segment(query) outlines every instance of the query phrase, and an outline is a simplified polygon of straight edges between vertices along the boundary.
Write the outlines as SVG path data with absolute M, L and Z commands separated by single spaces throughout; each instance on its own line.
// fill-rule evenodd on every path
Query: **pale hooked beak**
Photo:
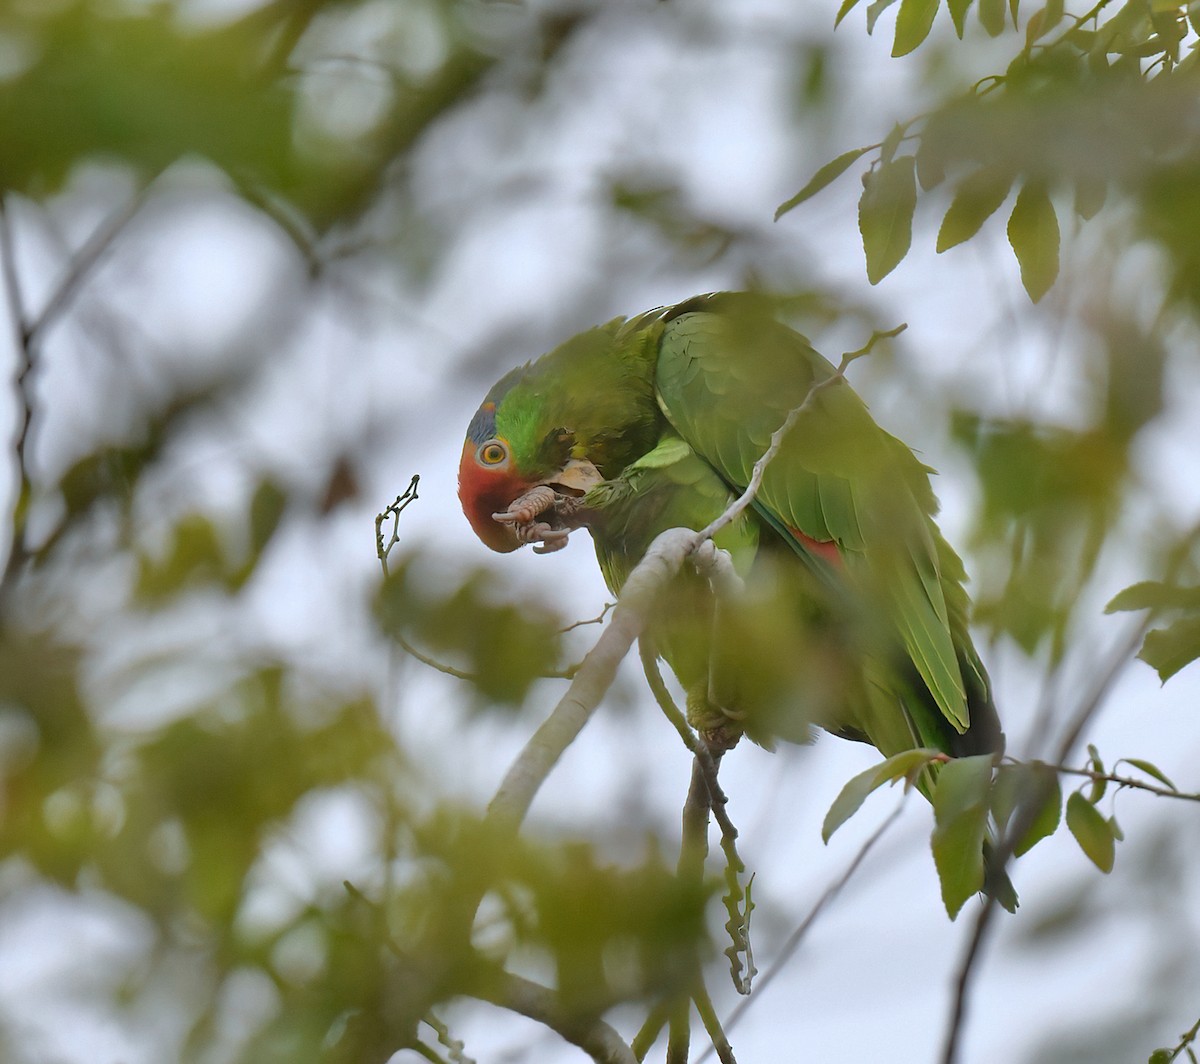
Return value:
M 571 458 L 563 468 L 548 478 L 539 482 L 558 490 L 563 494 L 582 496 L 597 485 L 603 482 L 604 478 L 596 467 L 589 460 Z

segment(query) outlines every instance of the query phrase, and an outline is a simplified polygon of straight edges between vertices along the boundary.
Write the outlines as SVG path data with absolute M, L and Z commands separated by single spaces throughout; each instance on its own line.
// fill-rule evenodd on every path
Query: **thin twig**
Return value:
M 690 999 L 685 996 L 672 1008 L 668 1030 L 668 1043 L 665 1064 L 687 1064 L 689 1052 L 690 1036 Z
M 17 366 L 14 383 L 18 404 L 19 416 L 13 447 L 16 464 L 17 493 L 13 505 L 11 540 L 3 574 L 0 580 L 0 601 L 7 598 L 7 593 L 28 556 L 24 535 L 25 523 L 24 513 L 29 503 L 30 485 L 26 456 L 27 445 L 32 418 L 32 399 L 29 386 L 29 378 L 33 365 L 33 349 L 16 258 L 15 244 L 6 196 L 0 193 L 0 264 L 17 355 Z
M 967 946 L 954 978 L 951 1010 L 940 1060 L 942 1064 L 953 1064 L 957 1059 L 965 1023 L 970 986 L 997 908 L 996 893 L 986 893 L 968 941 Z M 1151 622 L 1147 617 L 1111 653 L 1108 666 L 1102 670 L 1091 690 L 1081 701 L 1060 741 L 1055 762 L 1061 763 L 1067 760 L 1084 729 L 1100 707 L 1115 681 L 1139 648 Z M 1024 837 L 1036 818 L 1044 802 L 1039 791 L 1047 787 L 1042 782 L 1019 810 L 998 841 L 989 862 L 988 876 L 992 877 L 1002 872 L 1011 858 L 1017 842 Z
M 1144 782 L 1140 780 L 1113 773 L 1105 773 L 1087 769 L 1083 769 L 1057 764 L 1046 766 L 1059 774 L 1073 775 L 1089 779 L 1095 782 L 1107 782 L 1115 784 L 1119 788 L 1126 788 L 1139 790 L 1159 796 L 1200 803 L 1200 793 L 1185 792 Z
M 898 335 L 908 327 L 905 322 L 892 330 L 875 332 L 864 347 L 844 354 L 837 368 L 829 377 L 813 382 L 802 402 L 791 410 L 784 421 L 772 435 L 768 447 L 755 463 L 747 486 L 743 492 L 723 513 L 698 534 L 697 542 L 709 541 L 720 531 L 737 520 L 746 509 L 752 504 L 760 489 L 763 477 L 768 466 L 778 453 L 785 439 L 800 418 L 811 409 L 820 393 L 845 379 L 845 373 L 851 362 L 869 353 L 878 341 Z
M 448 1051 L 450 1064 L 476 1064 L 473 1059 L 465 1054 L 463 1041 L 455 1038 L 451 1035 L 448 1025 L 433 1013 L 428 1011 L 421 1021 L 433 1029 L 440 1045 Z
M 670 1006 L 660 1002 L 652 1008 L 631 1044 L 636 1060 L 641 1063 L 670 1019 Z
M 736 1060 L 731 1046 L 718 1018 L 709 994 L 701 983 L 693 992 L 693 1000 L 709 1037 L 712 1048 L 722 1064 L 736 1064 Z
M 1053 765 L 1062 765 L 1067 761 L 1084 730 L 1101 707 L 1119 676 L 1143 643 L 1147 632 L 1158 616 L 1151 609 L 1143 619 L 1112 651 L 1106 668 L 1101 670 L 1092 687 L 1083 697 L 1059 740 L 1056 753 L 1050 760 Z M 951 1012 L 945 1037 L 941 1064 L 955 1064 L 965 1020 L 970 983 L 988 933 L 996 903 L 996 894 L 987 893 L 954 980 Z M 1036 783 L 1023 807 L 1019 809 L 995 846 L 989 862 L 989 878 L 1003 872 L 1019 840 L 1025 837 L 1049 795 L 1048 784 Z M 1164 582 L 1172 584 L 1184 566 L 1200 533 L 1199 521 L 1175 545 L 1164 567 Z M 1095 10 L 1101 9 L 1108 0 L 1102 0 Z
M 695 736 L 667 689 L 658 666 L 657 657 L 649 640 L 643 637 L 639 642 L 639 652 L 645 675 L 652 693 L 663 712 L 693 755 L 707 788 L 710 809 L 721 829 L 721 846 L 725 859 L 726 891 L 722 898 L 728 917 L 725 927 L 731 938 L 731 944 L 724 951 L 730 962 L 731 976 L 736 990 L 743 995 L 750 993 L 751 983 L 756 972 L 749 934 L 749 918 L 753 905 L 749 895 L 749 886 L 742 890 L 740 878 L 746 867 L 737 850 L 736 841 L 739 835 L 727 812 L 727 798 L 718 781 L 719 762 L 703 740 Z
M 864 843 L 841 876 L 827 888 L 803 920 L 786 940 L 779 954 L 763 973 L 758 985 L 758 995 L 741 1001 L 732 1011 L 726 1020 L 724 1027 L 727 1032 L 732 1031 L 753 1003 L 761 999 L 762 992 L 791 959 L 820 914 L 841 892 L 862 864 L 868 854 L 899 817 L 903 807 L 903 798 L 900 803 Z M 711 1056 L 713 1051 L 708 1049 L 698 1057 L 696 1064 L 701 1064 Z
M 141 186 L 126 204 L 111 215 L 97 227 L 71 258 L 66 271 L 40 311 L 27 325 L 28 340 L 31 347 L 40 341 L 42 335 L 64 312 L 94 269 L 111 249 L 117 238 L 143 207 L 154 185 L 153 180 Z
M 1180 1040 L 1175 1047 L 1168 1051 L 1170 1055 L 1167 1060 L 1173 1061 L 1186 1051 L 1193 1062 L 1196 1058 L 1190 1047 L 1200 1034 L 1200 1018 L 1194 1025 L 1180 1036 Z
M 700 741 L 687 723 L 684 715 L 675 704 L 663 680 L 655 652 L 647 640 L 643 639 L 639 641 L 639 654 L 648 685 L 661 710 L 680 736 L 685 746 L 701 763 L 709 790 L 710 802 L 714 817 L 723 833 L 736 841 L 739 832 L 728 816 L 726 809 L 728 799 L 718 781 L 718 764 L 707 745 Z
M 405 1047 L 423 1057 L 432 1064 L 448 1064 L 445 1060 L 431 1048 L 419 1040 L 414 1040 Z
M 611 1025 L 598 1018 L 580 1019 L 563 1011 L 556 993 L 551 989 L 512 973 L 505 973 L 501 978 L 484 980 L 474 996 L 542 1023 L 585 1052 L 598 1064 L 638 1064 L 634 1052 Z
M 388 559 L 392 549 L 399 543 L 399 519 L 404 509 L 419 498 L 417 491 L 420 478 L 419 474 L 414 474 L 404 492 L 396 497 L 394 501 L 380 513 L 376 515 L 374 524 L 375 530 L 377 554 L 385 577 L 389 576 Z M 386 545 L 384 541 L 383 524 L 390 515 L 393 519 L 391 533 Z
M 602 624 L 606 616 L 615 606 L 616 602 L 609 602 L 604 605 L 601 611 L 596 617 L 584 620 L 574 622 L 560 629 L 560 634 L 564 634 L 581 627 L 594 624 Z
M 552 989 L 504 970 L 497 970 L 472 951 L 473 968 L 481 975 L 464 992 L 469 996 L 518 1013 L 541 1023 L 586 1052 L 599 1064 L 637 1064 L 632 1050 L 611 1026 L 599 1018 L 575 1016 L 564 1010 L 556 992 Z M 451 1060 L 460 1064 L 474 1064 L 463 1052 L 463 1042 L 452 1037 L 447 1027 L 431 1010 L 420 1018 L 437 1033 L 439 1042 L 451 1053 Z M 379 919 L 383 919 L 381 906 L 349 881 L 343 881 L 343 886 L 352 897 L 365 906 Z M 412 957 L 396 943 L 384 928 L 379 934 L 383 944 L 395 957 L 408 964 L 414 963 Z

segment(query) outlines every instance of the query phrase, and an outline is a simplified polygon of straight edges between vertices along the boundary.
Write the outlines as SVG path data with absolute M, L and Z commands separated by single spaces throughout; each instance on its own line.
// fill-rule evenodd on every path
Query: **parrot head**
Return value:
M 536 483 L 519 469 L 510 441 L 496 434 L 494 401 L 485 401 L 472 419 L 461 455 L 458 482 L 458 493 L 463 510 L 476 534 L 485 545 L 498 552 L 509 552 L 521 545 L 513 528 L 495 521 L 492 514 L 506 510 L 510 503 Z
M 460 459 L 458 493 L 463 510 L 478 538 L 493 551 L 507 553 L 522 545 L 512 525 L 499 522 L 492 517 L 533 488 L 545 484 L 562 494 L 580 496 L 604 478 L 586 457 L 573 429 L 554 424 L 546 429 L 544 394 L 523 385 L 528 365 L 508 374 L 491 390 L 471 420 Z

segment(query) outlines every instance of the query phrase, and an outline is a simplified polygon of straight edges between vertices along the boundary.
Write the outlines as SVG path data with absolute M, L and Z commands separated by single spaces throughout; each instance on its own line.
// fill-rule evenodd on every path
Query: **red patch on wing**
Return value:
M 481 465 L 476 459 L 476 445 L 469 439 L 465 442 L 460 462 L 458 482 L 458 494 L 464 513 L 480 540 L 491 549 L 500 552 L 511 552 L 521 545 L 511 527 L 494 521 L 492 514 L 506 510 L 511 502 L 526 492 L 531 484 L 508 469 L 491 469 Z
M 821 541 L 807 535 L 798 529 L 788 526 L 788 530 L 798 542 L 814 555 L 821 558 L 830 564 L 836 566 L 840 566 L 842 562 L 840 550 L 834 541 Z

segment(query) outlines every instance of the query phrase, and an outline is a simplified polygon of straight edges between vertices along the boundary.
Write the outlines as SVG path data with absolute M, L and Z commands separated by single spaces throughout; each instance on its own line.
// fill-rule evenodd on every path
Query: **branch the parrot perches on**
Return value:
M 963 563 L 937 530 L 930 472 L 907 446 L 878 426 L 852 388 L 803 336 L 779 321 L 769 300 L 748 294 L 719 292 L 584 331 L 546 355 L 508 373 L 493 387 L 469 424 L 459 470 L 459 499 L 475 532 L 491 549 L 505 553 L 532 542 L 543 552 L 560 549 L 575 528 L 589 529 L 607 585 L 616 594 L 658 533 L 673 527 L 703 529 L 722 514 L 749 483 L 754 464 L 790 413 L 798 411 L 749 508 L 713 536 L 747 583 L 745 593 L 719 603 L 707 581 L 694 571 L 681 571 L 648 622 L 647 633 L 686 691 L 688 721 L 720 749 L 732 746 L 742 734 L 769 747 L 777 740 L 809 741 L 817 728 L 874 745 L 886 758 L 917 747 L 937 749 L 952 757 L 1003 752 L 1003 739 L 986 672 L 970 639 Z M 917 782 L 928 797 L 936 786 L 936 765 Z

